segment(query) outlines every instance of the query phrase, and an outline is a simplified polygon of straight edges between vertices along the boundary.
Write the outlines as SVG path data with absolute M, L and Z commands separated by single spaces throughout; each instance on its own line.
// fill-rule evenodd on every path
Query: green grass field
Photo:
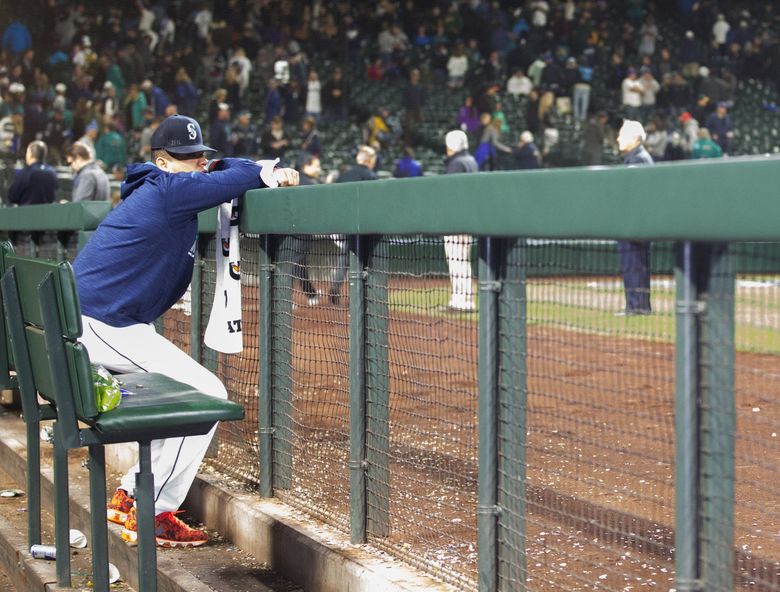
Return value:
M 532 282 L 528 283 L 528 320 L 531 325 L 547 326 L 577 332 L 656 341 L 674 344 L 675 338 L 674 291 L 667 289 L 652 289 L 652 305 L 655 313 L 651 315 L 624 317 L 614 315 L 623 307 L 623 291 L 619 285 L 590 288 L 586 282 Z M 738 351 L 773 354 L 780 354 L 780 289 L 752 290 L 738 288 L 736 306 L 736 344 Z M 398 289 L 390 291 L 390 305 L 395 311 L 476 322 L 479 315 L 448 312 L 444 310 L 449 298 L 449 288 L 439 285 L 418 289 Z

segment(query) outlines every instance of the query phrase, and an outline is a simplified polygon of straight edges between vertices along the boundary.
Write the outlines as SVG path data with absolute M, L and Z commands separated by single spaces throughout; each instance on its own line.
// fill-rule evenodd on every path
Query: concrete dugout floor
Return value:
M 455 590 L 362 546 L 350 545 L 346 536 L 312 521 L 280 502 L 260 499 L 253 493 L 227 487 L 215 474 L 200 474 L 196 480 L 185 505 L 190 519 L 201 520 L 211 536 L 210 544 L 196 549 L 158 549 L 158 591 L 165 592 L 449 592 Z M 54 562 L 31 559 L 26 545 L 26 498 L 22 496 L 0 502 L 0 568 L 19 592 L 47 592 L 56 590 Z M 24 489 L 26 465 L 24 424 L 17 413 L 0 408 L 0 489 L 11 486 Z M 86 451 L 70 452 L 71 526 L 89 535 L 88 475 L 82 463 Z M 136 551 L 121 540 L 119 526 L 109 525 L 109 556 L 122 575 L 122 584 L 112 587 L 112 591 L 133 590 L 136 583 Z M 89 550 L 73 550 L 74 590 L 91 590 L 89 579 Z M 43 443 L 42 483 L 44 507 L 53 497 L 49 446 Z M 45 534 L 53 526 L 51 515 L 46 511 L 43 520 Z M 119 478 L 109 470 L 108 495 Z M 43 543 L 54 543 L 51 537 Z

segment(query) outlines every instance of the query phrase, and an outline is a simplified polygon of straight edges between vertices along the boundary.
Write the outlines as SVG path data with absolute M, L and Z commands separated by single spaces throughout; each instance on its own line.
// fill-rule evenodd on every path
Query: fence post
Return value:
M 216 244 L 219 240 L 218 235 L 208 235 L 201 246 L 200 236 L 196 244 L 196 257 L 190 289 L 190 301 L 193 306 L 197 300 L 202 311 L 202 303 L 206 285 L 211 287 L 211 292 L 206 300 L 210 306 L 213 301 L 216 284 L 216 259 L 214 255 Z M 197 343 L 199 357 L 197 361 L 214 374 L 220 377 L 220 353 L 202 343 L 203 335 L 200 331 L 202 327 L 202 316 L 195 317 L 194 308 L 191 308 L 191 333 L 194 338 L 195 325 L 198 330 L 197 339 L 193 341 L 193 345 Z M 214 458 L 218 456 L 220 434 L 218 430 L 207 448 L 206 458 Z M 207 268 L 203 254 L 210 260 Z M 199 287 L 195 281 L 196 272 L 199 279 Z M 190 351 L 193 358 L 195 349 Z
M 292 485 L 293 440 L 292 415 L 293 411 L 292 348 L 293 268 L 291 250 L 291 236 L 284 236 L 274 251 L 276 256 L 271 260 L 274 265 L 272 299 L 273 312 L 272 317 L 272 341 L 271 378 L 272 382 L 274 439 L 273 444 L 273 483 L 274 489 L 290 489 Z
M 678 244 L 677 261 L 675 269 L 676 301 L 676 349 L 675 353 L 676 369 L 675 424 L 675 562 L 676 574 L 675 589 L 681 592 L 700 590 L 698 556 L 698 492 L 699 428 L 698 403 L 699 385 L 698 381 L 699 361 L 698 332 L 699 294 L 700 290 L 695 247 L 690 241 Z
M 201 284 L 202 288 L 210 287 L 210 297 L 205 300 L 210 303 L 214 296 L 214 290 L 216 290 L 216 259 L 209 256 L 209 253 L 214 254 L 215 250 L 214 242 L 219 241 L 219 237 L 215 235 L 209 235 L 208 240 L 204 241 L 205 245 L 204 252 L 208 261 L 201 259 L 202 264 L 200 272 Z M 210 371 L 217 375 L 219 370 L 219 353 L 209 347 L 203 347 L 201 353 L 201 364 Z
M 499 590 L 510 592 L 525 589 L 527 572 L 526 555 L 526 480 L 527 388 L 527 343 L 526 248 L 523 239 L 507 239 L 501 241 L 500 259 L 501 289 L 498 299 L 498 356 L 499 364 L 497 436 L 501 451 L 498 474 L 498 527 L 499 531 L 498 542 Z
M 365 326 L 365 275 L 363 253 L 363 246 L 367 239 L 360 236 L 350 237 L 349 276 L 349 336 L 350 350 L 349 369 L 350 413 L 350 539 L 353 544 L 360 544 L 366 542 L 366 438 L 365 339 L 366 335 Z
M 259 370 L 258 397 L 259 482 L 259 492 L 262 497 L 273 497 L 274 429 L 272 379 L 272 317 L 273 264 L 273 243 L 271 235 L 263 235 L 259 241 L 258 278 L 258 292 L 259 308 L 258 331 Z
M 680 246 L 676 275 L 677 286 L 676 417 L 676 589 L 680 592 L 705 590 L 720 591 L 732 590 L 734 583 L 734 563 L 735 435 L 736 431 L 734 310 L 735 302 L 735 269 L 727 244 L 694 244 L 686 242 Z
M 202 326 L 202 268 L 203 264 L 200 250 L 196 246 L 192 279 L 191 283 L 190 332 L 190 343 L 191 357 L 199 363 L 201 362 L 202 348 L 201 350 Z
M 378 237 L 365 238 L 368 260 L 365 291 L 366 336 L 365 340 L 366 374 L 365 378 L 367 431 L 366 436 L 367 486 L 367 527 L 370 535 L 378 537 L 389 536 L 390 524 L 389 518 L 390 474 L 389 464 L 390 452 L 389 403 L 389 350 L 388 335 L 389 313 L 386 244 Z
M 736 404 L 735 395 L 735 277 L 734 262 L 726 243 L 706 245 L 707 279 L 707 292 L 703 296 L 705 306 L 701 321 L 701 419 L 700 504 L 701 526 L 700 544 L 701 548 L 701 573 L 704 589 L 711 591 L 729 591 L 734 589 L 734 530 Z
M 479 448 L 477 520 L 478 534 L 478 592 L 494 592 L 497 588 L 497 485 L 498 453 L 497 449 L 498 355 L 497 307 L 500 284 L 498 278 L 496 240 L 489 237 L 479 239 L 479 341 L 478 378 Z

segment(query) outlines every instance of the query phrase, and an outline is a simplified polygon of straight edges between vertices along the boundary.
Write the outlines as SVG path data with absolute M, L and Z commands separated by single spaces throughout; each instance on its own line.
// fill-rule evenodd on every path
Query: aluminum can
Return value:
M 32 545 L 30 548 L 30 552 L 33 558 L 38 559 L 56 560 L 56 547 L 53 545 Z

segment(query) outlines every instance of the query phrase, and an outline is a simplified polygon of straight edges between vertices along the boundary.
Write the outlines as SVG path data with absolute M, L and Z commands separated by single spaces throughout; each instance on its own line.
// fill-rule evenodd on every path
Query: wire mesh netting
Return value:
M 498 349 L 504 377 L 499 419 L 499 568 L 505 589 L 552 590 L 665 590 L 674 586 L 675 484 L 675 316 L 677 309 L 673 244 L 653 243 L 649 295 L 652 313 L 625 315 L 626 295 L 615 241 L 534 241 L 526 241 L 509 259 Z M 452 305 L 459 282 L 450 280 L 447 254 L 461 258 L 458 274 L 468 268 L 475 307 L 479 307 L 475 241 L 461 237 L 456 254 L 441 237 L 382 237 L 369 264 L 366 285 L 366 363 L 369 370 L 367 424 L 369 542 L 464 589 L 475 589 L 477 576 L 478 374 L 478 314 Z M 344 237 L 286 237 L 278 252 L 274 281 L 274 355 L 275 493 L 282 499 L 343 530 L 350 531 L 349 308 Z M 734 537 L 732 581 L 715 590 L 744 587 L 780 591 L 779 500 L 772 475 L 777 469 L 779 420 L 775 411 L 778 385 L 780 245 L 743 243 L 731 246 L 737 277 L 733 295 L 735 314 L 736 418 L 724 409 L 725 440 L 733 439 L 736 454 Z M 245 351 L 239 356 L 215 356 L 204 347 L 204 358 L 223 378 L 232 396 L 247 407 L 247 420 L 220 428 L 220 452 L 212 462 L 226 473 L 252 484 L 257 484 L 257 309 L 257 238 L 242 239 Z M 186 348 L 189 340 L 185 309 L 166 315 L 166 329 Z M 204 266 L 202 322 L 205 327 L 213 293 L 213 260 Z M 707 534 L 729 526 L 722 523 L 704 534 L 700 545 L 718 546 Z M 705 471 L 710 450 L 703 449 L 701 464 Z M 386 405 L 369 399 L 387 393 Z M 702 515 L 700 521 L 719 521 L 718 516 Z
M 322 239 L 291 236 L 281 243 L 277 265 L 278 275 L 274 285 L 274 304 L 280 312 L 274 319 L 275 376 L 274 409 L 276 455 L 274 469 L 277 495 L 285 501 L 314 513 L 326 521 L 348 531 L 349 525 L 349 344 L 347 308 L 348 298 L 345 282 L 348 250 L 344 238 Z
M 241 283 L 243 350 L 237 354 L 219 354 L 203 345 L 201 353 L 204 365 L 216 373 L 224 383 L 231 399 L 241 403 L 245 410 L 245 419 L 239 422 L 228 422 L 219 426 L 218 431 L 219 448 L 215 459 L 212 452 L 212 462 L 228 474 L 256 486 L 259 468 L 258 451 L 258 375 L 259 360 L 258 279 L 258 257 L 259 245 L 257 237 L 247 236 L 241 240 Z M 200 335 L 204 334 L 209 321 L 210 313 L 215 296 L 216 268 L 214 256 L 217 242 L 212 238 L 205 246 L 201 280 L 202 290 L 200 324 Z
M 471 238 L 463 235 L 450 241 L 456 246 L 442 248 L 442 239 L 423 237 L 384 237 L 376 247 L 369 269 L 374 279 L 367 292 L 369 343 L 376 344 L 365 352 L 369 363 L 386 373 L 387 425 L 383 425 L 383 407 L 369 408 L 368 457 L 387 455 L 388 474 L 369 480 L 369 518 L 388 508 L 390 529 L 375 528 L 369 541 L 429 570 L 433 569 L 457 584 L 470 585 L 476 568 L 477 415 L 477 327 L 473 296 Z M 445 250 L 457 273 L 450 284 Z M 386 319 L 371 319 L 384 308 L 388 311 Z M 369 370 L 370 380 L 378 381 Z
M 735 365 L 736 409 L 723 409 L 721 415 L 727 428 L 723 436 L 734 438 L 734 456 L 735 460 L 734 491 L 735 583 L 741 587 L 765 590 L 780 590 L 780 491 L 776 486 L 780 455 L 780 405 L 780 367 L 778 363 L 780 352 L 780 243 L 738 243 L 731 246 L 733 263 L 738 273 L 734 291 L 736 358 Z M 718 542 L 710 540 L 704 543 L 712 546 Z
M 674 286 L 669 274 L 655 273 L 650 284 L 651 314 L 624 315 L 625 299 L 614 242 L 530 241 L 511 261 L 519 268 L 508 276 L 524 283 L 527 312 L 527 400 L 508 396 L 513 408 L 500 410 L 499 429 L 503 441 L 515 442 L 511 432 L 525 426 L 525 463 L 517 447 L 502 447 L 501 474 L 502 508 L 519 502 L 519 517 L 504 509 L 502 535 L 511 545 L 502 545 L 501 570 L 532 590 L 626 590 L 642 588 L 668 589 L 673 583 L 672 537 L 674 496 L 674 347 L 673 336 Z M 670 258 L 669 245 L 655 245 L 652 260 L 660 271 Z M 512 527 L 525 521 L 525 565 Z M 503 325 L 512 333 L 521 319 L 509 319 Z M 509 335 L 502 335 L 501 343 L 518 343 Z M 524 483 L 517 484 L 519 470 L 525 473 Z M 507 308 L 510 313 L 523 307 L 518 303 Z M 512 382 L 503 388 L 517 388 Z

